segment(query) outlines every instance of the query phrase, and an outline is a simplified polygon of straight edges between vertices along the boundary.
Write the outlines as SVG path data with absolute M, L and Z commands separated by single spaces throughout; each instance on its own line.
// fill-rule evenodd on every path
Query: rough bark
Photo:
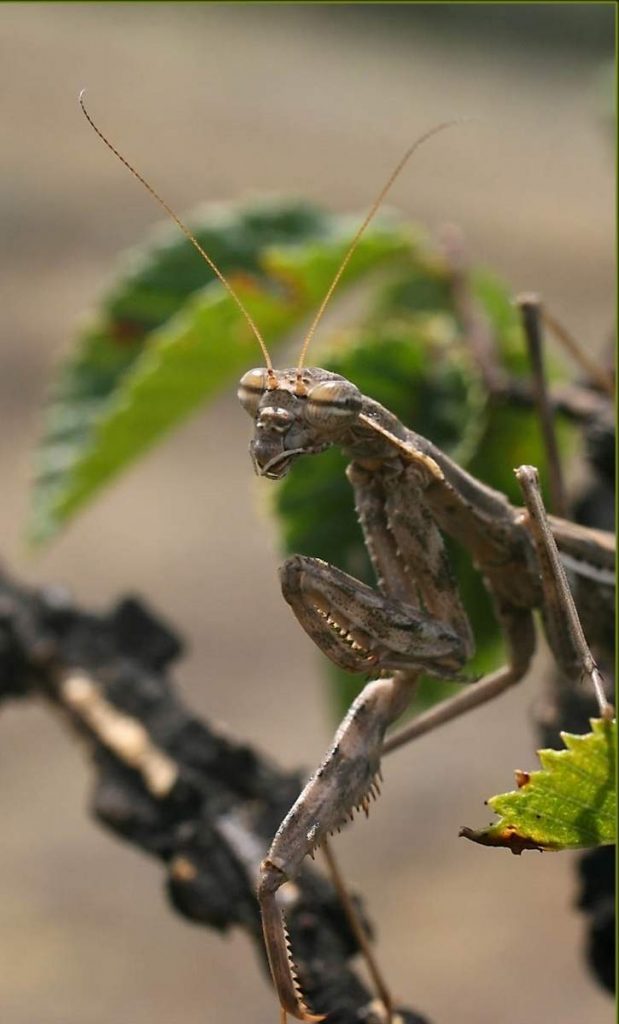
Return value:
M 136 598 L 123 599 L 106 615 L 90 614 L 77 608 L 60 588 L 26 589 L 0 572 L 0 701 L 42 695 L 71 725 L 83 742 L 95 776 L 90 809 L 97 822 L 161 861 L 169 903 L 179 913 L 202 925 L 222 931 L 236 925 L 246 929 L 266 970 L 255 887 L 259 864 L 277 827 L 300 790 L 301 777 L 284 772 L 252 747 L 221 735 L 182 705 L 168 671 L 183 649 L 177 634 Z M 328 1012 L 332 1024 L 370 1024 L 381 1021 L 372 995 L 350 965 L 358 949 L 330 882 L 316 871 L 305 867 L 295 883 L 296 896 L 286 913 L 303 991 L 315 1012 Z M 424 1019 L 409 1009 L 397 1010 L 404 1024 L 425 1024 Z

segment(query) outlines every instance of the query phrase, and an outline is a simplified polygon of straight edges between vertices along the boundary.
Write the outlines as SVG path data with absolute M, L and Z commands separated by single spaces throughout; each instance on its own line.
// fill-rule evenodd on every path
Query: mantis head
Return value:
M 259 368 L 248 371 L 241 380 L 238 391 L 239 401 L 255 422 L 254 436 L 250 444 L 250 454 L 257 474 L 272 479 L 279 479 L 286 475 L 292 464 L 300 455 L 319 453 L 340 440 L 353 425 L 362 407 L 362 395 L 358 388 L 340 375 L 319 368 L 289 369 L 281 371 Z

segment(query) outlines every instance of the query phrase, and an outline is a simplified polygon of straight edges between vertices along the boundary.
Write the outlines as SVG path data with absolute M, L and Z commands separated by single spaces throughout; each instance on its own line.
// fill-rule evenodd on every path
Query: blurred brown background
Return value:
M 342 210 L 363 209 L 410 139 L 439 120 L 470 114 L 477 119 L 432 141 L 418 155 L 395 190 L 392 203 L 435 232 L 446 221 L 462 225 L 472 259 L 488 263 L 517 290 L 535 289 L 584 342 L 597 347 L 605 340 L 613 312 L 613 174 L 610 124 L 603 84 L 612 60 L 613 4 L 371 7 L 4 3 L 0 11 L 0 107 L 3 128 L 2 221 L 3 338 L 0 380 L 0 524 L 3 558 L 26 579 L 67 583 L 84 602 L 101 608 L 125 590 L 142 593 L 183 630 L 192 648 L 178 675 L 186 698 L 196 709 L 292 765 L 316 765 L 334 727 L 317 674 L 317 657 L 279 596 L 275 570 L 278 556 L 264 509 L 268 487 L 253 480 L 247 453 L 249 422 L 231 393 L 195 419 L 122 479 L 44 555 L 29 560 L 22 545 L 31 453 L 40 429 L 43 400 L 56 363 L 71 341 L 77 324 L 111 275 L 116 256 L 160 217 L 152 203 L 95 139 L 78 112 L 77 93 L 86 86 L 91 110 L 116 142 L 180 211 L 204 199 L 234 199 L 261 192 L 296 193 Z M 571 855 L 512 857 L 457 840 L 458 825 L 486 823 L 485 796 L 511 786 L 513 768 L 535 765 L 530 714 L 540 681 L 530 680 L 501 703 L 401 752 L 386 766 L 385 792 L 368 823 L 359 822 L 338 843 L 352 882 L 365 894 L 380 937 L 380 956 L 397 995 L 438 1024 L 519 1024 L 523 1021 L 600 1024 L 610 1019 L 611 1004 L 588 976 L 580 951 L 584 923 L 571 908 L 576 886 Z M 85 815 L 89 780 L 80 751 L 44 707 L 8 707 L 0 723 L 0 1021 L 4 1024 L 187 1024 L 275 1021 L 275 1002 L 243 936 L 222 938 L 181 922 L 164 905 L 159 867 L 95 828 Z

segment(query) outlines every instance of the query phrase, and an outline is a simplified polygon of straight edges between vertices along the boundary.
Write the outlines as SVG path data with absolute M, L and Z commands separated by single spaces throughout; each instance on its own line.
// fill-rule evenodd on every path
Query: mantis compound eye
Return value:
M 314 424 L 327 426 L 345 425 L 353 420 L 362 409 L 362 397 L 360 391 L 352 384 L 345 380 L 334 380 L 318 384 L 309 391 L 306 404 L 305 415 L 308 421 Z
M 256 368 L 246 372 L 241 379 L 237 393 L 237 396 L 242 406 L 252 418 L 255 418 L 260 400 L 262 396 L 268 388 L 268 371 L 264 368 Z

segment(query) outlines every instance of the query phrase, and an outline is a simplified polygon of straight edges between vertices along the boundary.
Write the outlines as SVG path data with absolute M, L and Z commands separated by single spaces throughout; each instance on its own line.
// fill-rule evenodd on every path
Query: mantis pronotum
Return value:
M 246 372 L 239 386 L 239 399 L 256 424 L 250 452 L 257 473 L 270 479 L 282 478 L 301 455 L 319 453 L 337 444 L 349 458 L 348 478 L 354 490 L 357 510 L 379 585 L 377 592 L 321 560 L 298 556 L 288 559 L 280 571 L 283 594 L 307 633 L 336 664 L 351 671 L 377 674 L 356 699 L 336 734 L 334 744 L 280 827 L 261 868 L 258 893 L 270 966 L 282 1010 L 304 1021 L 323 1019 L 308 1009 L 301 994 L 276 893 L 284 882 L 294 877 L 307 853 L 312 853 L 359 808 L 365 810 L 377 792 L 381 755 L 492 698 L 523 678 L 536 645 L 532 610 L 542 608 L 547 636 L 557 662 L 567 673 L 586 672 L 597 687 L 602 714 L 609 713 L 595 667 L 583 653 L 582 638 L 564 627 L 567 594 L 540 554 L 540 537 L 523 511 L 461 469 L 430 441 L 406 428 L 390 413 L 341 376 L 304 364 L 308 348 L 324 311 L 364 231 L 417 146 L 446 126 L 441 124 L 419 138 L 405 154 L 372 205 L 341 264 L 305 338 L 297 367 L 275 371 L 260 332 L 215 264 L 167 204 L 97 128 L 80 99 L 84 113 L 94 130 L 175 221 L 233 297 L 260 345 L 266 366 Z M 407 707 L 421 673 L 467 682 L 460 674 L 475 648 L 471 629 L 445 554 L 442 532 L 467 547 L 492 596 L 508 650 L 507 665 L 419 717 L 399 734 L 385 739 L 387 729 Z M 582 574 L 600 582 L 610 578 L 614 567 L 612 537 L 556 518 L 550 520 L 551 533 L 563 557 Z M 529 518 L 535 506 L 535 481 L 524 472 Z M 392 1016 L 388 997 L 384 995 L 386 1017 Z

